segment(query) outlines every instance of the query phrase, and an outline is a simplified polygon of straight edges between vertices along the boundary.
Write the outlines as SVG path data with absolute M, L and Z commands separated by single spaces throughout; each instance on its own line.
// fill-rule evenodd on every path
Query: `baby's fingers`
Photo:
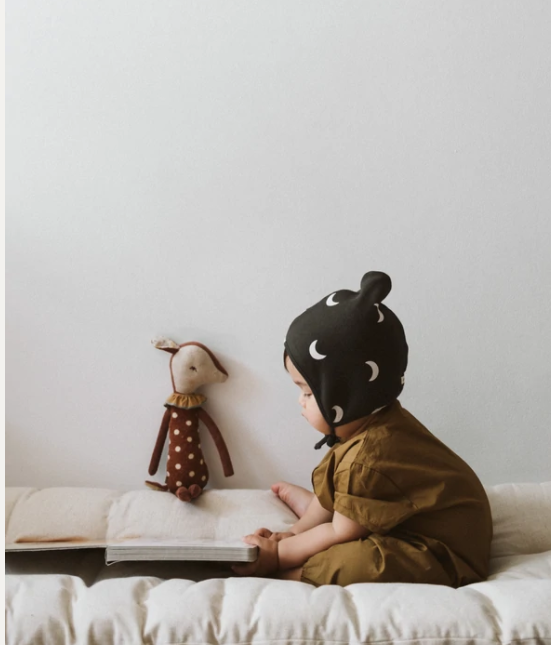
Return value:
M 275 532 L 271 534 L 270 540 L 279 542 L 280 541 L 289 537 L 294 537 L 295 534 L 291 532 Z
M 253 535 L 257 535 L 261 537 L 268 538 L 272 537 L 272 531 L 266 528 L 258 528 L 253 534 Z

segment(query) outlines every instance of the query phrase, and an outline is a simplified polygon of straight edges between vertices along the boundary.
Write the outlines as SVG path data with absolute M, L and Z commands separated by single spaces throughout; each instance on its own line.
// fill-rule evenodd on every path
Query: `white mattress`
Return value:
M 147 562 L 119 563 L 106 567 L 102 549 L 7 554 L 6 602 L 7 643 L 12 645 L 77 643 L 175 645 L 180 643 L 271 644 L 365 643 L 482 644 L 551 644 L 551 483 L 510 485 L 488 488 L 496 532 L 489 580 L 457 589 L 434 585 L 404 584 L 358 584 L 342 588 L 335 586 L 313 587 L 305 583 L 255 578 L 237 578 L 224 563 Z M 263 491 L 246 491 L 241 498 L 259 506 L 266 519 L 270 513 L 284 511 Z M 240 497 L 233 491 L 216 491 L 219 500 L 233 494 L 233 503 Z M 290 519 L 285 515 L 278 515 L 282 524 Z M 137 491 L 132 499 L 137 500 L 143 491 Z M 217 518 L 228 526 L 228 518 Z

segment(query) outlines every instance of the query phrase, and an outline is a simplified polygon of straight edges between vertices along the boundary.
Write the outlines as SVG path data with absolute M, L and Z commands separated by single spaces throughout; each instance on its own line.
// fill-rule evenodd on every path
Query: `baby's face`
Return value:
M 285 362 L 286 367 L 294 383 L 300 388 L 301 392 L 299 398 L 299 403 L 302 407 L 302 411 L 301 415 L 307 420 L 310 425 L 323 434 L 329 434 L 330 428 L 320 412 L 317 402 L 305 380 L 287 355 Z

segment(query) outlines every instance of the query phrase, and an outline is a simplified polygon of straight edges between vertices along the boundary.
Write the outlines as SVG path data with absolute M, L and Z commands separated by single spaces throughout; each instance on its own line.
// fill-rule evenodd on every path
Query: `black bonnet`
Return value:
M 362 276 L 360 291 L 340 290 L 332 293 L 305 311 L 292 322 L 286 336 L 285 349 L 292 362 L 310 387 L 322 414 L 331 428 L 342 425 L 366 416 L 396 400 L 403 388 L 405 371 L 407 366 L 408 348 L 403 327 L 396 315 L 382 303 L 392 289 L 391 278 L 383 272 L 371 271 Z

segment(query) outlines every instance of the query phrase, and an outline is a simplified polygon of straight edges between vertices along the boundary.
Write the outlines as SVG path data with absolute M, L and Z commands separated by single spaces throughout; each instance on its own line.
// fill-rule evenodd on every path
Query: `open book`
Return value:
M 207 561 L 251 562 L 257 559 L 258 547 L 247 544 L 240 540 L 221 540 L 203 539 L 189 540 L 176 538 L 168 539 L 148 539 L 136 538 L 107 543 L 105 554 L 105 560 L 108 565 L 120 561 L 159 560 L 184 560 Z

